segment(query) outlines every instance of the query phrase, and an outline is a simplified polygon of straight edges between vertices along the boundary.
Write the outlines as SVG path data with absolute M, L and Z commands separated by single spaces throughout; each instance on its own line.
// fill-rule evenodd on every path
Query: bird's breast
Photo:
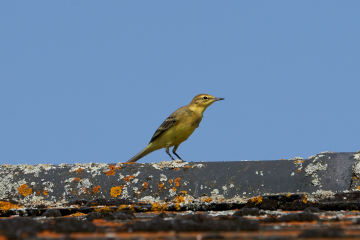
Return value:
M 201 121 L 201 116 L 197 116 L 197 114 L 187 115 L 189 114 L 184 114 L 184 115 L 179 123 L 176 127 L 176 138 L 180 137 L 183 141 L 187 139 L 194 131 L 199 125 Z
M 165 147 L 166 146 L 173 146 L 181 144 L 183 141 L 187 140 L 189 136 L 193 133 L 198 126 L 202 118 L 202 116 L 198 114 L 193 112 L 189 112 L 185 111 L 178 115 L 176 120 L 176 124 L 163 133 L 156 139 L 157 145 Z

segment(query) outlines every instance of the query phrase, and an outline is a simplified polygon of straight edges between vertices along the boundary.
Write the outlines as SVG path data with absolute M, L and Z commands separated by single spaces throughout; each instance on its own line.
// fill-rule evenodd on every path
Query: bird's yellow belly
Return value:
M 178 124 L 172 127 L 162 134 L 156 139 L 157 143 L 156 145 L 160 147 L 161 148 L 168 146 L 170 147 L 181 144 L 183 141 L 187 140 L 189 136 L 193 133 L 197 126 L 193 124 L 189 121 L 185 121 L 183 122 Z

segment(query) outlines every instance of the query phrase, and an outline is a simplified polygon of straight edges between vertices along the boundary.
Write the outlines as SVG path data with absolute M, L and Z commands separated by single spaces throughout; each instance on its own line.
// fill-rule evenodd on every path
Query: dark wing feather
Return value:
M 172 114 L 164 121 L 156 131 L 151 139 L 149 143 L 151 143 L 153 141 L 164 132 L 167 130 L 176 123 L 176 115 L 174 114 Z

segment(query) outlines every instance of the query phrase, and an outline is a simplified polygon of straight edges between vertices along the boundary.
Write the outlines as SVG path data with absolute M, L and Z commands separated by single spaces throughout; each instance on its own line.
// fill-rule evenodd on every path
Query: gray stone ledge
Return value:
M 98 164 L 94 163 L 84 164 L 67 164 L 53 165 L 49 164 L 29 165 L 0 165 L 0 200 L 15 200 L 24 205 L 35 204 L 46 204 L 62 206 L 70 201 L 83 199 L 88 200 L 103 198 L 127 199 L 134 202 L 142 202 L 151 203 L 165 201 L 172 201 L 180 196 L 185 196 L 187 201 L 239 203 L 246 202 L 249 198 L 261 195 L 298 194 L 306 194 L 314 197 L 340 192 L 358 189 L 360 176 L 360 153 L 351 152 L 339 153 L 328 152 L 318 154 L 307 159 L 264 161 L 199 162 L 194 163 L 177 161 L 146 164 L 139 163 L 131 164 L 122 163 L 112 164 Z M 185 199 L 181 199 L 174 202 L 184 203 Z

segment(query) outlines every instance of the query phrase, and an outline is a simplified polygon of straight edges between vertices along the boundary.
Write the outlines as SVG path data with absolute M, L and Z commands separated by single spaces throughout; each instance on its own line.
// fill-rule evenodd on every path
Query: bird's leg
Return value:
M 171 155 L 169 151 L 169 146 L 166 146 L 166 153 L 170 156 L 172 160 L 175 160 Z
M 176 153 L 176 151 L 179 146 L 180 145 L 176 145 L 173 149 L 172 151 L 174 155 L 176 155 L 180 160 L 185 161 L 183 160 L 182 160 L 180 156 Z

